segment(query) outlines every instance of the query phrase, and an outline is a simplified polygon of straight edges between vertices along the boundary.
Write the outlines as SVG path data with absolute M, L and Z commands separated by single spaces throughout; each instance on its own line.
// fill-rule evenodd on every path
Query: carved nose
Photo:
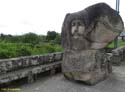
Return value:
M 78 26 L 75 26 L 74 32 L 78 32 Z
M 74 32 L 77 33 L 78 31 L 79 30 L 75 29 Z

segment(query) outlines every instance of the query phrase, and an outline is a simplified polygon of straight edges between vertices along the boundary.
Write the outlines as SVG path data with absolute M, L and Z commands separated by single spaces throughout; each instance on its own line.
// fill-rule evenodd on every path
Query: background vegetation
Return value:
M 34 55 L 41 54 L 50 53 L 63 51 L 63 50 L 60 44 L 61 42 L 61 38 L 60 34 L 55 32 L 56 31 L 48 31 L 47 35 L 46 36 L 44 35 L 38 35 L 34 33 L 28 33 L 21 35 L 15 35 L 17 36 L 10 35 L 0 34 L 0 59 L 11 58 L 15 57 L 24 56 Z
M 0 59 L 10 58 L 22 56 L 36 55 L 48 53 L 59 52 L 63 51 L 63 48 L 61 46 L 61 38 L 60 34 L 54 31 L 48 31 L 47 35 L 40 35 L 33 33 L 28 33 L 21 35 L 10 35 L 0 34 Z M 119 40 L 118 43 L 118 47 L 123 46 L 121 45 L 125 45 L 125 41 Z M 114 42 L 113 42 L 106 47 L 108 48 L 114 48 Z
M 124 41 L 120 39 L 119 41 L 118 39 L 118 47 L 123 46 L 124 45 L 125 47 L 125 41 Z M 114 40 L 112 43 L 108 45 L 108 48 L 114 48 Z

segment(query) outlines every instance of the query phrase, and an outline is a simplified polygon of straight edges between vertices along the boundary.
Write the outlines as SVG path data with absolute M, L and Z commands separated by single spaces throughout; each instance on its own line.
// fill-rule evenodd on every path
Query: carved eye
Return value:
M 81 26 L 82 25 L 81 22 L 78 22 L 78 26 Z
M 71 25 L 71 26 L 75 26 L 75 25 L 74 21 Z

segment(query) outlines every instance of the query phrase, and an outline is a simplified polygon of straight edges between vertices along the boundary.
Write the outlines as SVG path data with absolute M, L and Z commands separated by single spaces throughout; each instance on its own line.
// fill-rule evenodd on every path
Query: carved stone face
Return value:
M 79 38 L 81 36 L 85 36 L 85 28 L 84 24 L 82 20 L 76 19 L 77 20 L 73 20 L 71 23 L 71 33 L 73 38 Z
M 90 47 L 89 41 L 85 38 L 87 33 L 85 30 L 85 26 L 82 20 L 78 19 L 76 19 L 71 22 L 71 27 L 72 41 L 72 49 L 75 50 L 82 50 L 86 49 Z

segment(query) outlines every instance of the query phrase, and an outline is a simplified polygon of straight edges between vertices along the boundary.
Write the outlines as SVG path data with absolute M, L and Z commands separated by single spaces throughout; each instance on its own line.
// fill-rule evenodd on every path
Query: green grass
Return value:
M 118 41 L 118 47 L 123 46 L 125 46 L 125 41 L 119 40 Z M 114 41 L 107 46 L 109 48 L 114 48 Z

